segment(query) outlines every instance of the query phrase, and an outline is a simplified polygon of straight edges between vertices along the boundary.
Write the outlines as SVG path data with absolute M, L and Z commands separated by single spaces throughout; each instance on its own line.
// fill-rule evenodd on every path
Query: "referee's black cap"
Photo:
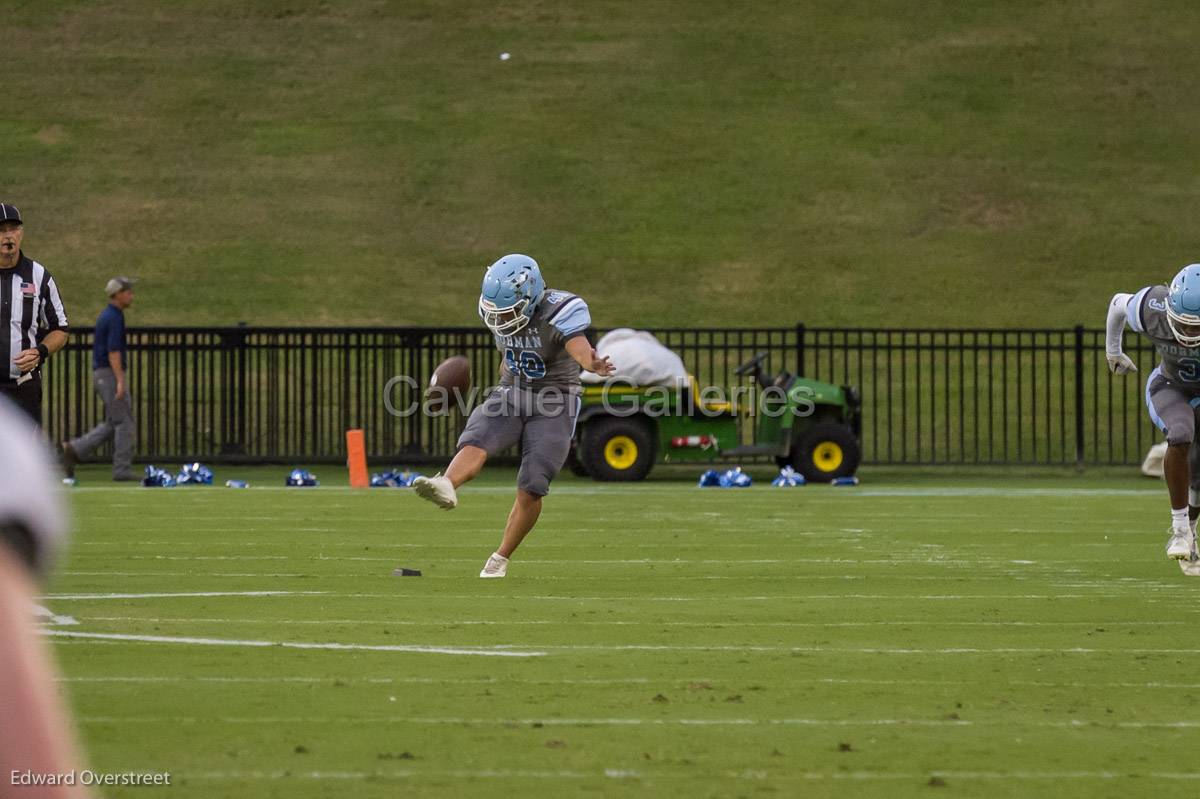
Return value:
M 23 225 L 23 221 L 19 210 L 13 205 L 6 203 L 0 203 L 0 222 L 13 221 Z

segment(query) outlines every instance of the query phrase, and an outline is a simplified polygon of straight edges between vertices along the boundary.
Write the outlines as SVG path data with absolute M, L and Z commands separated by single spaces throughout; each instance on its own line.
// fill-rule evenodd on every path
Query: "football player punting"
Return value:
M 458 442 L 458 451 L 444 474 L 414 480 L 416 494 L 448 510 L 457 506 L 456 489 L 477 476 L 489 456 L 520 443 L 521 457 L 515 502 L 508 517 L 499 548 L 488 559 L 479 577 L 504 578 L 509 559 L 538 519 L 549 484 L 562 467 L 569 452 L 580 405 L 580 368 L 607 377 L 615 370 L 608 358 L 600 358 L 584 334 L 591 322 L 588 307 L 582 298 L 568 292 L 546 288 L 537 263 L 527 255 L 513 254 L 499 259 L 486 270 L 477 309 L 484 323 L 493 333 L 497 349 L 503 354 L 500 385 L 473 411 Z
M 1106 328 L 1106 355 L 1110 370 L 1116 374 L 1126 374 L 1137 371 L 1135 364 L 1121 351 L 1125 324 L 1153 341 L 1161 362 L 1149 375 L 1145 389 L 1145 399 L 1151 420 L 1166 434 L 1168 447 L 1164 462 L 1164 476 L 1170 497 L 1172 521 L 1167 548 L 1167 557 L 1182 561 L 1196 560 L 1196 520 L 1200 513 L 1200 446 L 1196 438 L 1196 410 L 1200 405 L 1200 264 L 1192 264 L 1181 270 L 1168 285 L 1148 286 L 1133 294 L 1117 293 L 1110 302 Z

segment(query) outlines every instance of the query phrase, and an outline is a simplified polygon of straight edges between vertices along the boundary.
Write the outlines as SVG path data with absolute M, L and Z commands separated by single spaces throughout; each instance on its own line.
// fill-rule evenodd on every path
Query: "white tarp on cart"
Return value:
M 680 357 L 666 347 L 648 332 L 625 328 L 618 328 L 609 332 L 597 342 L 596 349 L 600 356 L 609 356 L 616 367 L 615 379 L 624 383 L 642 386 L 661 385 L 672 386 L 685 385 L 688 381 L 688 373 Z M 602 383 L 607 379 L 586 371 L 580 376 L 584 383 Z

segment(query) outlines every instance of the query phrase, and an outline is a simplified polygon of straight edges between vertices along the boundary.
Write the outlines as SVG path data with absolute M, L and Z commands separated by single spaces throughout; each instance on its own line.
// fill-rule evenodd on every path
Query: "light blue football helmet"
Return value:
M 485 270 L 478 307 L 479 314 L 484 323 L 495 335 L 504 336 L 514 335 L 528 325 L 545 290 L 545 284 L 536 261 L 528 256 L 520 254 L 510 254 L 499 259 Z
M 1183 268 L 1171 281 L 1167 299 L 1167 311 L 1168 323 L 1176 339 L 1181 345 L 1191 348 L 1200 346 L 1200 264 L 1192 264 Z

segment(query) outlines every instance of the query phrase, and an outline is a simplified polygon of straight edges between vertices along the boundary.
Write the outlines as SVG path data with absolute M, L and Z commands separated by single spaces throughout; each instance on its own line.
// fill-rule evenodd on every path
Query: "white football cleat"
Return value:
M 1172 528 L 1170 538 L 1167 544 L 1167 554 L 1170 559 L 1179 560 L 1186 560 L 1190 558 L 1192 552 L 1194 536 L 1189 526 L 1180 528 Z
M 502 578 L 506 576 L 506 571 L 509 560 L 508 558 L 501 556 L 497 553 L 493 553 L 489 558 L 479 576 L 481 578 Z
M 1195 576 L 1200 577 L 1200 552 L 1199 554 L 1194 546 L 1189 558 L 1177 561 L 1183 573 L 1189 576 Z
M 415 478 L 411 485 L 417 495 L 432 502 L 442 509 L 450 510 L 457 506 L 457 499 L 455 489 L 450 480 L 439 473 L 432 478 L 422 477 Z

